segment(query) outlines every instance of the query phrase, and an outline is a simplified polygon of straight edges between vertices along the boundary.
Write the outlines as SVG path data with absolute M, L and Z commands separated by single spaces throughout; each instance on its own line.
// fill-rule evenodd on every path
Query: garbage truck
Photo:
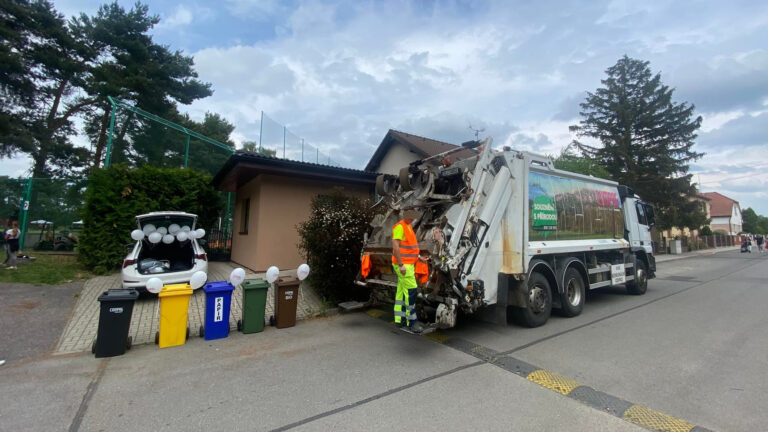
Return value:
M 549 157 L 506 147 L 494 151 L 491 137 L 481 141 L 471 141 L 446 152 L 410 163 L 396 175 L 381 174 L 376 181 L 377 206 L 380 210 L 371 223 L 372 229 L 365 238 L 361 256 L 363 265 L 355 281 L 357 285 L 372 289 L 369 304 L 394 301 L 397 278 L 392 265 L 392 229 L 405 209 L 416 209 L 420 215 L 412 224 L 419 243 L 420 259 L 428 265 L 420 283 L 416 308 L 418 317 L 433 328 L 452 328 L 459 316 L 476 315 L 485 320 L 505 324 L 511 321 L 527 327 L 537 327 L 546 323 L 554 309 L 567 318 L 582 313 L 588 289 L 623 286 L 629 294 L 643 295 L 656 270 L 650 231 L 654 223 L 654 209 L 627 187 L 612 181 L 556 169 Z M 463 159 L 455 158 L 456 153 L 466 155 Z

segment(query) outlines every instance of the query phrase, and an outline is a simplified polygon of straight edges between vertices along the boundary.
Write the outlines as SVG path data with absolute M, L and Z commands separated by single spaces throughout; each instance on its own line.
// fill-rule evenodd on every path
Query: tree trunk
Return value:
M 101 128 L 99 133 L 94 157 L 93 168 L 99 168 L 101 163 L 101 159 L 107 139 L 107 130 L 109 123 L 111 110 L 105 109 L 102 117 Z

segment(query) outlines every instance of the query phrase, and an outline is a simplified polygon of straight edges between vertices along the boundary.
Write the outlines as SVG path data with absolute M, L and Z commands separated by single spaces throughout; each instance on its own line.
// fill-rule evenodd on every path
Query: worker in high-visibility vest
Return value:
M 419 248 L 417 239 L 411 224 L 413 220 L 419 217 L 420 213 L 415 210 L 405 210 L 402 214 L 402 219 L 393 227 L 392 238 L 392 264 L 398 279 L 394 310 L 394 319 L 397 326 L 408 326 L 409 330 L 416 333 L 421 333 L 425 327 L 418 321 L 415 311 L 415 305 L 417 294 L 417 283 L 415 275 L 415 265 L 419 258 Z

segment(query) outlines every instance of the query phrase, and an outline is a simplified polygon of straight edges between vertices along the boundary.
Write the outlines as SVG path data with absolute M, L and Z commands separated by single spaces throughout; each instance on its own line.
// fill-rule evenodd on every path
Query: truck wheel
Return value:
M 648 283 L 646 266 L 643 260 L 637 259 L 635 264 L 636 268 L 635 279 L 626 283 L 626 289 L 629 294 L 638 295 L 642 295 L 646 292 Z
M 552 294 L 549 282 L 545 276 L 537 272 L 533 272 L 529 278 L 526 286 L 527 292 L 525 296 L 526 303 L 526 307 L 522 308 L 513 308 L 513 319 L 520 325 L 531 328 L 540 326 L 546 323 L 551 314 L 552 304 Z
M 585 283 L 579 271 L 570 266 L 565 273 L 563 291 L 560 295 L 560 300 L 561 306 L 560 313 L 566 317 L 573 317 L 579 315 L 583 309 L 585 298 Z

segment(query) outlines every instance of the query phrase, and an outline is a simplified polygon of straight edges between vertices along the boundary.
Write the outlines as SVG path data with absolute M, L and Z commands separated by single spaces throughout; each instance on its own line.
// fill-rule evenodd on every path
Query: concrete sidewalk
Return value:
M 657 263 L 659 263 L 700 256 L 711 255 L 723 252 L 726 252 L 740 249 L 740 246 L 732 246 L 730 247 L 724 247 L 694 251 L 681 254 L 672 254 L 656 255 L 655 258 Z

